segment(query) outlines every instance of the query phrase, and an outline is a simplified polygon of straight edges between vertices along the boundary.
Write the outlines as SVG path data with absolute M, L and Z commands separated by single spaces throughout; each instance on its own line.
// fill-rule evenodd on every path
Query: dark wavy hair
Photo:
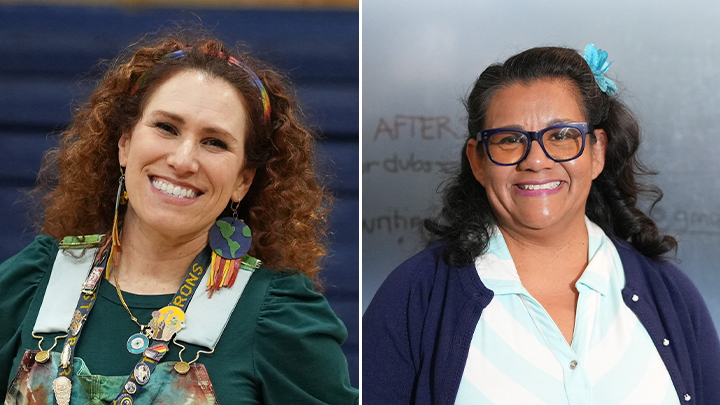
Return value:
M 318 281 L 319 259 L 326 255 L 325 237 L 331 198 L 319 181 L 314 165 L 315 136 L 305 124 L 289 80 L 270 66 L 250 56 L 247 52 L 231 49 L 209 34 L 181 29 L 146 39 L 126 50 L 123 55 L 114 60 L 88 100 L 77 111 L 69 128 L 62 133 L 59 148 L 48 153 L 40 172 L 35 197 L 41 196 L 45 214 L 41 219 L 41 231 L 59 239 L 67 235 L 108 234 L 112 228 L 120 167 L 118 159 L 118 141 L 123 133 L 129 133 L 141 117 L 145 105 L 154 92 L 171 77 L 183 71 L 200 71 L 212 77 L 222 79 L 236 88 L 243 99 L 248 119 L 245 153 L 245 165 L 257 169 L 251 187 L 240 203 L 238 213 L 253 230 L 253 242 L 249 253 L 273 268 L 298 270 Z M 271 108 L 270 121 L 264 121 L 262 99 L 247 72 L 228 63 L 229 55 L 238 59 L 257 75 L 268 92 Z M 185 50 L 185 58 L 168 58 L 164 56 L 179 50 Z M 221 217 L 231 213 L 228 205 Z
M 640 183 L 636 176 L 655 174 L 639 161 L 636 155 L 640 142 L 640 128 L 634 115 L 618 97 L 601 91 L 588 64 L 575 50 L 561 47 L 539 47 L 527 50 L 509 58 L 506 62 L 489 66 L 477 79 L 465 103 L 468 116 L 468 141 L 485 127 L 485 116 L 493 96 L 500 90 L 515 83 L 529 84 L 537 80 L 546 79 L 568 80 L 575 84 L 585 117 L 596 128 L 605 130 L 608 140 L 604 170 L 592 183 L 586 206 L 586 216 L 602 228 L 609 236 L 628 241 L 642 254 L 654 260 L 661 260 L 666 253 L 677 248 L 677 241 L 671 236 L 661 234 L 653 220 L 636 206 L 639 197 L 647 197 L 651 202 L 651 208 L 663 197 L 659 187 Z M 492 228 L 497 224 L 485 189 L 475 178 L 463 147 L 459 172 L 446 183 L 443 192 L 443 207 L 438 216 L 424 220 L 425 235 L 430 241 L 441 240 L 445 241 L 443 257 L 448 263 L 457 267 L 467 265 L 485 251 Z M 482 143 L 478 143 L 478 153 L 483 153 Z

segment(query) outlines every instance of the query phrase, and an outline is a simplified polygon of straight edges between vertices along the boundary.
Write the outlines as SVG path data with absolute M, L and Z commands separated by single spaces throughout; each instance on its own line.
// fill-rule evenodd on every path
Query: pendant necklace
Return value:
M 132 354 L 138 354 L 143 353 L 149 344 L 149 339 L 152 337 L 153 333 L 152 329 L 147 325 L 141 324 L 135 316 L 133 315 L 125 301 L 120 288 L 116 268 L 113 272 L 115 285 L 118 296 L 124 308 L 130 316 L 132 321 L 136 323 L 140 329 L 140 332 L 131 335 L 127 342 L 127 350 Z

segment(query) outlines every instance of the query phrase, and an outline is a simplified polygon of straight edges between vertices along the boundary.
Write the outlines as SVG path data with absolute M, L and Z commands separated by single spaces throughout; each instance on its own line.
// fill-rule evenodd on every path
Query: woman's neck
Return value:
M 190 266 L 195 258 L 207 244 L 207 233 L 171 239 L 143 226 L 131 217 L 126 217 L 121 236 L 121 250 L 118 267 L 113 271 L 117 271 L 118 281 L 123 291 L 146 295 L 175 293 L 180 286 Z
M 568 224 L 564 224 L 563 229 L 542 231 L 532 230 L 518 230 L 511 227 L 501 227 L 501 231 L 505 240 L 521 280 L 526 287 L 539 284 L 547 287 L 574 288 L 574 284 L 587 266 L 588 258 L 588 234 L 584 216 Z
M 568 343 L 572 344 L 576 314 L 576 310 L 579 293 L 575 286 L 588 264 L 588 235 L 584 216 L 564 225 L 559 229 L 548 229 L 540 231 L 518 232 L 511 228 L 501 230 L 523 286 L 543 307 L 554 321 Z

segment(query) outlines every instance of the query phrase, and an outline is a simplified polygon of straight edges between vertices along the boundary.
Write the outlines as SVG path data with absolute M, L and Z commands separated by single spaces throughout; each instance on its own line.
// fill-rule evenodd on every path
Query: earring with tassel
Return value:
M 242 258 L 246 255 L 250 248 L 252 240 L 251 231 L 248 225 L 242 220 L 237 217 L 239 202 L 231 205 L 233 217 L 224 217 L 217 220 L 210 230 L 209 241 L 212 252 L 207 288 L 210 297 L 216 291 L 223 287 L 232 287 L 242 265 Z

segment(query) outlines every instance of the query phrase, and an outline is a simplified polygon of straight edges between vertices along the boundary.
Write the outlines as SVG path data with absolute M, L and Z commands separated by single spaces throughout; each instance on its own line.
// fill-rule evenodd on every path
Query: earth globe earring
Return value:
M 250 227 L 238 218 L 237 210 L 240 202 L 230 204 L 234 216 L 219 218 L 210 229 L 209 242 L 212 252 L 208 285 L 209 296 L 223 287 L 231 288 L 242 265 L 242 260 L 250 249 L 252 240 Z

